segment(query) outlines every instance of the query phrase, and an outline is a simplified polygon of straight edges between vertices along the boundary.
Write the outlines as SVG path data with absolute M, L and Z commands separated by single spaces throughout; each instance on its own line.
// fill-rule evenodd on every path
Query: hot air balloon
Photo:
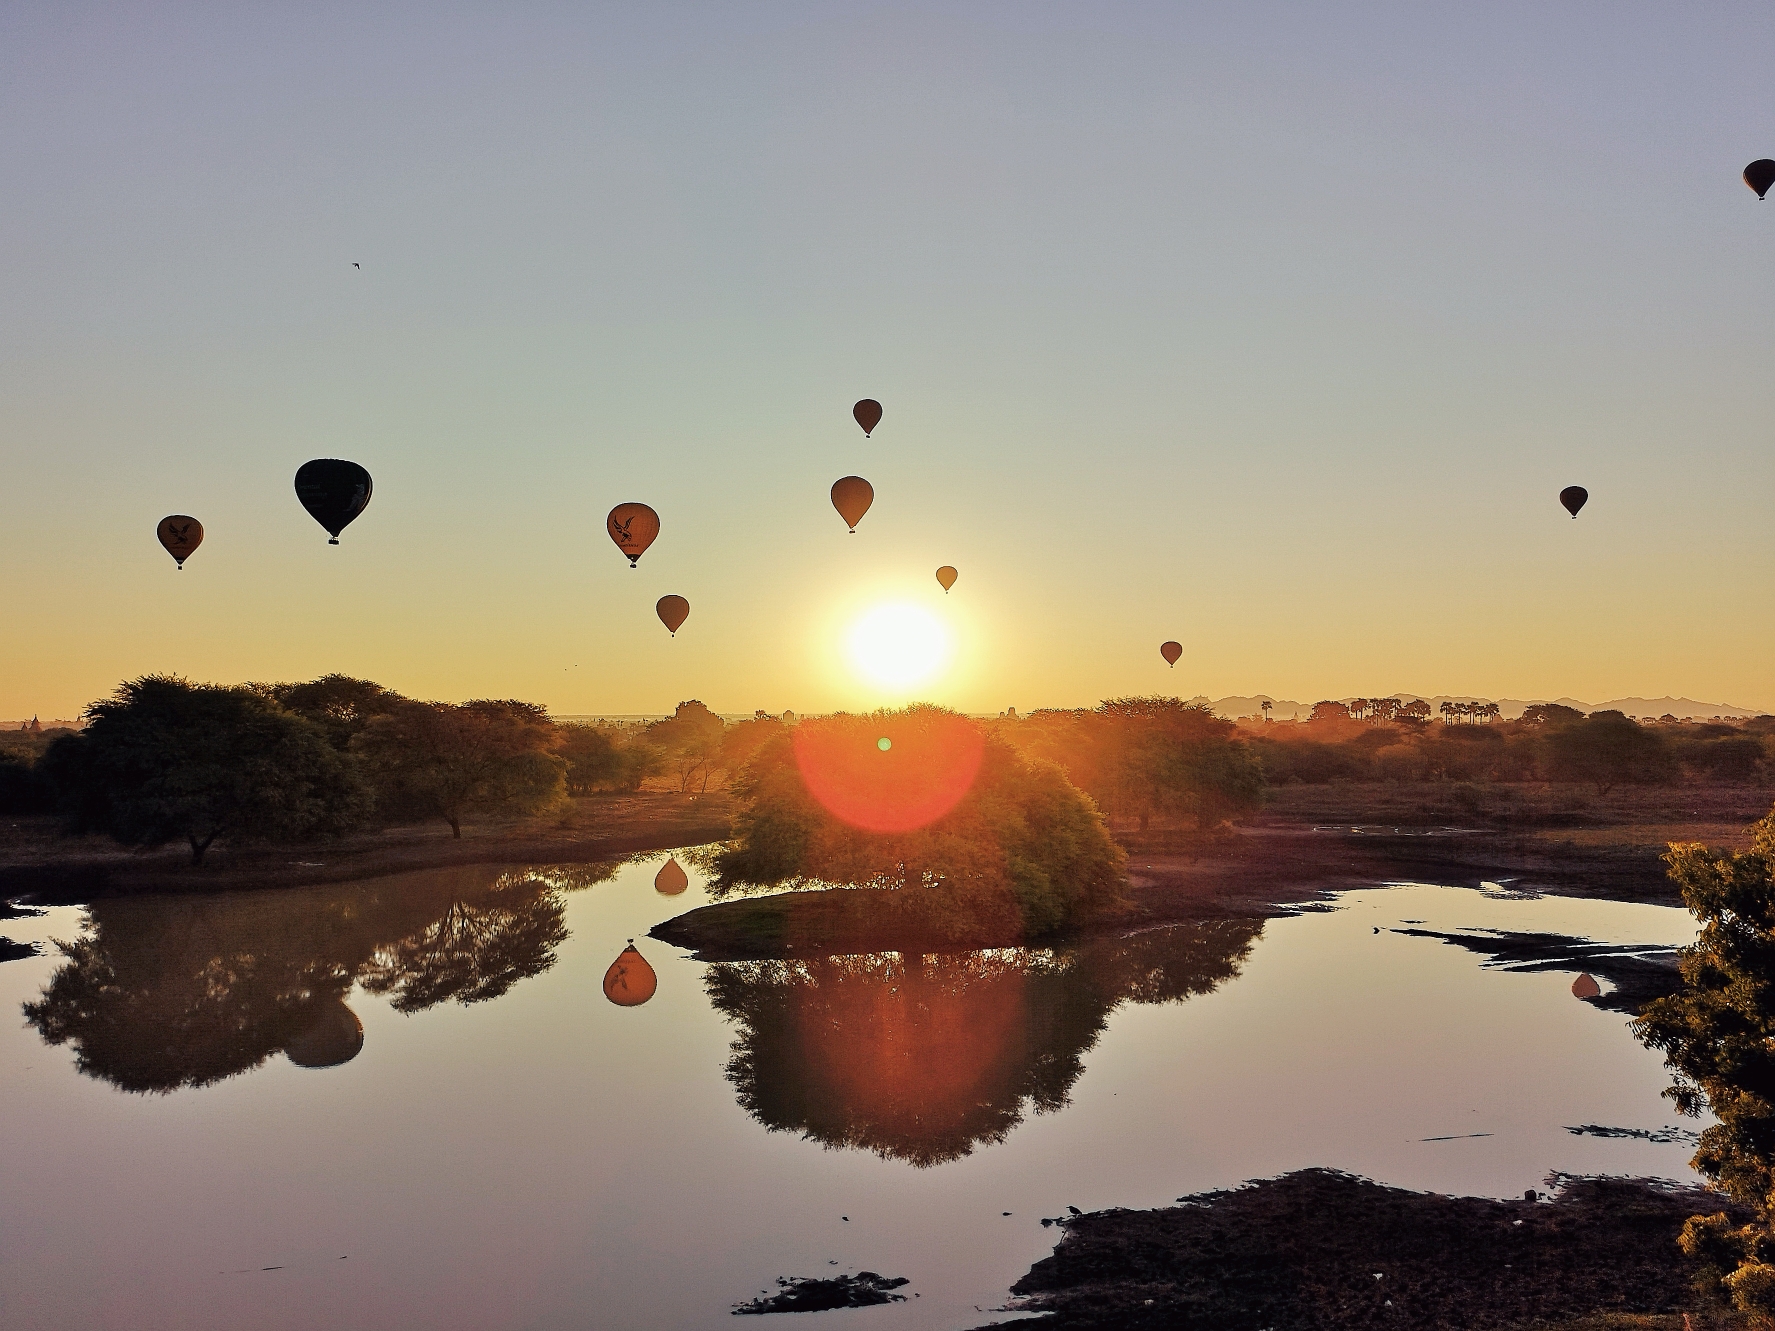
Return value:
M 1762 200 L 1770 188 L 1775 185 L 1775 160 L 1764 158 L 1752 162 L 1744 169 L 1743 180 Z
M 657 615 L 673 636 L 686 620 L 690 611 L 690 604 L 684 597 L 676 595 L 666 595 L 657 602 L 656 609 Z
M 1571 991 L 1574 996 L 1580 999 L 1592 999 L 1600 996 L 1602 991 L 1597 981 L 1589 973 L 1582 973 L 1572 984 Z
M 834 483 L 831 492 L 832 503 L 854 535 L 855 528 L 869 509 L 873 500 L 873 489 L 869 482 L 858 476 L 847 476 Z
M 660 869 L 654 881 L 655 891 L 663 895 L 672 896 L 679 895 L 689 887 L 689 879 L 685 871 L 672 856 Z
M 367 506 L 372 494 L 372 480 L 367 470 L 353 462 L 335 459 L 316 459 L 303 464 L 296 473 L 295 488 L 299 500 L 312 517 L 330 533 L 330 544 L 338 544 L 338 536 Z
M 634 946 L 634 940 L 630 939 L 627 946 L 609 968 L 603 981 L 603 991 L 608 1000 L 617 1005 L 627 1007 L 638 1006 L 648 1001 L 656 993 L 657 977 L 652 968 Z
M 1560 492 L 1559 499 L 1561 503 L 1574 519 L 1588 500 L 1588 492 L 1584 487 L 1576 486 L 1568 486 Z
M 654 541 L 660 531 L 660 521 L 656 512 L 646 504 L 628 501 L 613 508 L 607 518 L 607 528 L 612 540 L 629 560 L 634 568 L 639 558 Z
M 1181 657 L 1182 651 L 1181 644 L 1175 641 L 1167 641 L 1161 644 L 1160 651 L 1161 655 L 1172 668 Z
M 872 399 L 863 399 L 854 404 L 853 415 L 860 427 L 864 429 L 867 438 L 883 417 L 883 410 L 880 403 Z
M 201 544 L 204 534 L 202 524 L 194 518 L 184 515 L 171 515 L 162 519 L 155 530 L 159 541 L 171 556 L 175 558 L 178 568 L 182 570 L 183 563 Z
M 958 578 L 958 572 L 954 567 L 945 565 L 936 570 L 936 578 L 942 586 L 946 593 L 952 588 Z

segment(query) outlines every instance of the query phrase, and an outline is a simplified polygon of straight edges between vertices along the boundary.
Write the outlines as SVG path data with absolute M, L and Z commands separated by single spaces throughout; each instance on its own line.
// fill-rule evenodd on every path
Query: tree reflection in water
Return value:
M 99 901 L 88 907 L 81 939 L 57 945 L 64 959 L 37 1002 L 24 1004 L 24 1016 L 48 1044 L 72 1044 L 80 1072 L 142 1094 L 205 1086 L 251 1069 L 280 1051 L 305 1068 L 333 1066 L 355 1057 L 364 1043 L 361 1023 L 344 1001 L 355 982 L 409 1014 L 452 999 L 464 1004 L 489 1000 L 555 964 L 555 947 L 566 938 L 564 893 L 610 878 L 617 864 L 544 867 L 503 874 L 479 867 L 411 874 L 369 883 L 303 890 Z
M 715 1006 L 740 1028 L 726 1072 L 742 1107 L 771 1130 L 796 1131 L 831 1148 L 856 1148 L 926 1167 L 965 1157 L 979 1145 L 1001 1143 L 1028 1110 L 1039 1113 L 1062 1108 L 1111 1012 L 1123 1002 L 1164 1003 L 1206 993 L 1237 974 L 1263 926 L 1258 920 L 1217 920 L 1092 941 L 1064 949 L 1005 949 L 924 955 L 891 953 L 712 965 L 705 983 Z

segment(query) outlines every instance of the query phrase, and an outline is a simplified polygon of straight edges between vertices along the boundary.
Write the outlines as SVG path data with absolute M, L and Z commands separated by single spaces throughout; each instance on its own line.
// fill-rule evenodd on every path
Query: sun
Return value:
M 923 685 L 941 675 L 952 655 L 952 638 L 947 626 L 935 615 L 917 604 L 890 602 L 871 607 L 853 622 L 847 636 L 847 652 L 851 666 L 862 678 L 882 688 L 901 690 Z

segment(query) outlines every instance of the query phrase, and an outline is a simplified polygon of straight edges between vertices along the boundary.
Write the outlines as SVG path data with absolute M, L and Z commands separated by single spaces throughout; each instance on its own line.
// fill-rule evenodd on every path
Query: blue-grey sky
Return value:
M 1775 213 L 1738 180 L 1746 161 L 1775 153 L 1775 12 L 1765 5 L 1370 5 L 50 6 L 0 9 L 0 375 L 7 627 L 0 639 L 0 715 L 67 715 L 124 677 L 158 669 L 223 681 L 349 671 L 424 697 L 524 696 L 566 712 L 659 711 L 694 695 L 721 709 L 819 710 L 881 701 L 842 656 L 846 623 L 887 597 L 921 604 L 952 627 L 952 668 L 917 691 L 967 709 L 1078 704 L 1125 692 L 1617 697 L 1670 693 L 1775 708 L 1775 475 L 1769 419 Z M 375 500 L 335 549 L 293 500 L 293 470 L 310 456 L 353 457 L 376 475 Z M 602 532 L 607 509 L 634 498 L 660 510 L 664 534 L 632 572 Z M 181 574 L 152 538 L 171 512 L 196 514 L 209 534 Z M 876 507 L 848 537 L 826 490 L 851 471 L 874 482 Z M 693 603 L 675 641 L 652 616 L 664 592 Z M 887 408 L 870 441 L 848 416 L 866 394 Z M 1574 482 L 1593 496 L 1575 523 L 1555 499 Z M 942 562 L 962 571 L 948 598 L 931 577 Z M 1156 654 L 1167 637 L 1186 649 L 1174 672 Z

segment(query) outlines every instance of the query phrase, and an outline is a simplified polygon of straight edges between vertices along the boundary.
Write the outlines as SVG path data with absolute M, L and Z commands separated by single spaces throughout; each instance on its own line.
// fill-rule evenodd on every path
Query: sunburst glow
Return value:
M 936 616 L 916 604 L 892 602 L 874 606 L 854 621 L 847 636 L 848 657 L 854 670 L 868 682 L 888 689 L 906 689 L 936 680 L 948 665 L 952 651 L 952 637 L 946 625 Z

